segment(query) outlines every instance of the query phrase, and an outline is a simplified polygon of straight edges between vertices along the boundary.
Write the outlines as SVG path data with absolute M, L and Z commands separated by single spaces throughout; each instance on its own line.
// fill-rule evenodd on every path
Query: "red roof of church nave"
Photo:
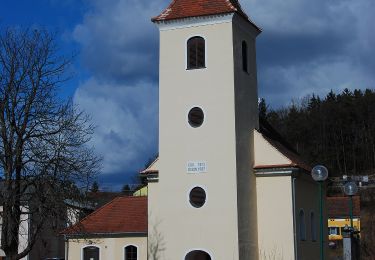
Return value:
M 159 15 L 151 19 L 153 22 L 164 21 L 185 18 L 202 16 L 213 15 L 232 13 L 236 12 L 249 21 L 253 24 L 249 19 L 247 15 L 242 10 L 238 0 L 173 0 L 171 4 Z M 253 25 L 259 30 L 260 30 L 255 24 Z
M 147 197 L 117 197 L 80 221 L 80 222 L 65 230 L 62 233 L 69 235 L 80 234 L 101 234 L 124 233 L 143 233 L 147 232 Z

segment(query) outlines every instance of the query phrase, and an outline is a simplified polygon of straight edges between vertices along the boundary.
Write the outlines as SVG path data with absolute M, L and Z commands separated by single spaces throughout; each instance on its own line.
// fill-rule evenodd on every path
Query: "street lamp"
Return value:
M 353 231 L 353 201 L 352 197 L 358 192 L 358 187 L 355 182 L 351 181 L 352 182 L 347 182 L 344 186 L 344 193 L 349 196 L 350 200 L 349 199 L 350 217 L 350 223 L 351 231 Z
M 324 260 L 324 232 L 323 211 L 323 183 L 328 177 L 328 170 L 325 166 L 319 165 L 317 165 L 312 169 L 311 174 L 313 179 L 318 182 L 319 186 L 319 197 L 320 217 L 320 260 Z

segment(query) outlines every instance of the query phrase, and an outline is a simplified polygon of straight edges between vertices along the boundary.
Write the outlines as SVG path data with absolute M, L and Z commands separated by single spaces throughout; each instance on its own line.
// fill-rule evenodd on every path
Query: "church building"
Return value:
M 316 234 L 317 206 L 317 186 L 310 176 L 308 167 L 289 152 L 286 145 L 278 145 L 277 134 L 258 121 L 258 107 L 256 57 L 256 38 L 261 32 L 260 28 L 245 14 L 237 0 L 175 0 L 160 15 L 152 19 L 160 31 L 159 106 L 159 151 L 158 174 L 153 183 L 149 183 L 148 192 L 149 231 L 157 228 L 162 235 L 165 259 L 239 259 L 243 260 L 256 259 L 262 254 L 269 258 L 273 253 L 276 259 L 296 259 L 298 253 L 310 249 L 311 253 L 297 259 L 318 259 L 319 245 Z M 298 228 L 300 214 L 303 222 L 300 238 Z M 147 238 L 152 239 L 150 231 Z M 308 223 L 310 228 L 303 227 Z
M 259 119 L 256 60 L 256 38 L 262 31 L 244 12 L 237 0 L 173 0 L 169 6 L 152 20 L 160 31 L 159 98 L 159 158 L 140 174 L 148 179 L 147 226 L 143 243 L 131 245 L 135 251 L 130 254 L 126 251 L 129 241 L 115 249 L 125 260 L 144 260 L 145 251 L 151 260 L 204 260 L 309 259 L 314 260 L 319 259 L 319 223 L 318 186 L 310 176 L 310 167 L 301 161 L 297 154 L 267 122 Z M 105 239 L 121 236 L 111 229 L 113 236 L 96 234 L 96 238 L 103 242 L 102 247 L 91 242 L 90 247 L 97 251 L 94 258 L 86 258 L 82 248 L 88 247 L 84 239 L 77 242 L 67 239 L 72 255 L 75 248 L 81 260 L 92 259 L 107 259 Z M 130 238 L 135 235 L 130 230 L 122 235 Z M 125 209 L 123 214 L 132 214 Z

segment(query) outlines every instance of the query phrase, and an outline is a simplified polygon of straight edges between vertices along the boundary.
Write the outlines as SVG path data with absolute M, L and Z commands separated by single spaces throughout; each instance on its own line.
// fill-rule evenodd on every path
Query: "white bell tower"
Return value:
M 159 122 L 159 175 L 155 182 L 149 184 L 149 244 L 158 240 L 162 249 L 160 253 L 161 259 L 172 260 L 204 260 L 208 259 L 223 260 L 233 259 L 237 260 L 258 259 L 257 230 L 257 212 L 255 178 L 253 171 L 254 152 L 253 141 L 253 130 L 258 124 L 257 99 L 257 85 L 255 39 L 261 30 L 247 17 L 236 0 L 174 0 L 166 10 L 152 20 L 160 29 Z

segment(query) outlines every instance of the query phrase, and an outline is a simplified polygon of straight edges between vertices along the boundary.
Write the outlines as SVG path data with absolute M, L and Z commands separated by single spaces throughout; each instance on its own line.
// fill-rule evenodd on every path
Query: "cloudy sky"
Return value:
M 97 153 L 103 156 L 103 171 L 99 179 L 101 186 L 110 189 L 118 189 L 125 183 L 132 183 L 136 172 L 142 168 L 147 159 L 157 153 L 158 95 L 158 31 L 150 21 L 150 17 L 157 15 L 169 4 L 168 0 L 3 0 L 0 9 L 0 27 L 43 27 L 56 33 L 56 39 L 62 51 L 68 54 L 75 53 L 77 57 L 73 66 L 75 77 L 68 84 L 63 86 L 61 96 L 72 96 L 79 106 L 92 116 L 94 123 L 97 127 L 92 143 L 96 148 Z M 375 88 L 375 35 L 373 31 L 375 7 L 375 0 L 241 0 L 242 7 L 263 31 L 257 42 L 258 77 L 259 93 L 274 108 L 286 105 L 291 101 L 312 93 L 324 95 L 331 90 L 339 91 L 345 88 Z

